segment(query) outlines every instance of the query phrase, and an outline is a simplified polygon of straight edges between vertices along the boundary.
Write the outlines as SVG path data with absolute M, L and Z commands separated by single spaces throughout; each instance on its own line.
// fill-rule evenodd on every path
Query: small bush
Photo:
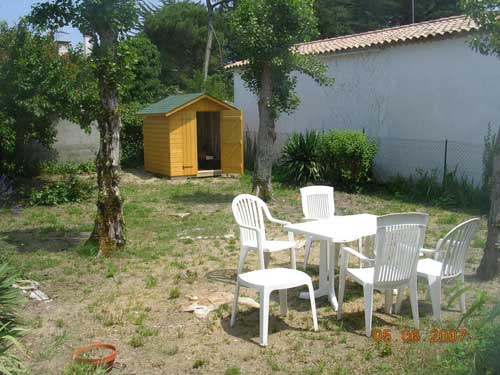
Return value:
M 11 287 L 16 279 L 16 275 L 13 275 L 5 264 L 0 265 L 0 373 L 5 374 L 20 374 L 25 373 L 25 368 L 19 358 L 10 353 L 9 349 L 13 346 L 21 348 L 18 338 L 22 335 L 23 331 L 18 325 L 17 310 L 19 306 L 19 292 Z
M 109 373 L 109 372 L 105 367 L 101 366 L 95 366 L 90 364 L 71 362 L 67 367 L 65 371 L 65 375 L 105 375 Z
M 465 177 L 459 178 L 456 169 L 447 173 L 443 181 L 436 170 L 428 171 L 417 170 L 415 174 L 407 177 L 398 176 L 381 185 L 381 189 L 385 192 L 410 201 L 414 202 L 431 204 L 439 207 L 450 208 L 458 207 L 463 208 L 478 208 L 482 210 L 488 210 L 488 197 L 484 190 L 475 185 Z
M 321 153 L 322 135 L 315 131 L 303 133 L 294 133 L 288 140 L 283 150 L 279 165 L 280 170 L 285 182 L 295 185 L 302 186 L 307 184 L 316 182 L 321 180 L 323 176 L 323 170 L 321 160 Z
M 121 154 L 120 158 L 122 166 L 129 167 L 138 167 L 143 165 L 144 161 L 143 129 L 143 119 L 135 113 L 143 106 L 134 102 L 123 107 L 121 113 L 123 126 L 121 132 Z
M 325 169 L 325 179 L 335 187 L 341 187 L 353 191 L 359 190 L 360 187 L 368 182 L 377 151 L 377 146 L 375 142 L 369 139 L 367 135 L 359 131 L 341 130 L 333 130 L 323 135 L 322 150 L 322 156 L 321 161 Z
M 467 333 L 464 340 L 448 347 L 444 355 L 439 360 L 450 373 L 473 374 L 500 374 L 500 362 L 498 359 L 500 344 L 500 301 L 487 296 L 483 291 L 479 291 L 475 301 L 469 308 L 463 317 L 459 325 L 467 318 L 468 322 Z M 464 288 L 451 298 L 457 299 L 459 295 L 468 288 Z
M 239 367 L 235 366 L 231 366 L 226 369 L 224 374 L 227 375 L 241 375 L 241 369 Z
M 94 189 L 93 185 L 73 175 L 64 180 L 44 186 L 42 189 L 34 191 L 31 193 L 29 201 L 31 205 L 54 205 L 72 202 L 80 202 L 90 197 Z
M 67 175 L 86 174 L 91 173 L 96 171 L 95 161 L 88 161 L 80 163 L 72 162 L 47 162 L 42 164 L 40 168 L 41 173 L 44 173 L 48 175 Z
M 135 336 L 132 336 L 129 342 L 129 345 L 134 348 L 142 347 L 144 344 L 144 340 L 142 336 L 138 335 L 133 335 Z
M 178 287 L 174 287 L 174 288 L 170 290 L 169 295 L 169 299 L 176 299 L 180 297 L 181 293 L 180 289 Z
M 196 359 L 195 359 L 194 363 L 192 367 L 194 368 L 192 369 L 197 369 L 207 365 L 208 363 L 208 361 L 204 359 L 198 358 Z
M 8 180 L 6 176 L 1 174 L 0 179 L 0 208 L 9 203 L 12 198 L 12 196 L 13 192 L 12 181 Z

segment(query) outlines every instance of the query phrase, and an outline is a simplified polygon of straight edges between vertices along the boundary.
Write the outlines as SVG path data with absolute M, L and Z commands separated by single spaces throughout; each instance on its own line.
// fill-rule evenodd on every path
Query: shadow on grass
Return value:
M 221 318 L 221 326 L 229 335 L 243 339 L 258 346 L 259 344 L 259 309 L 252 308 L 252 309 L 242 311 L 240 308 L 237 312 L 235 325 L 230 328 L 230 315 L 225 318 Z M 311 327 L 310 329 L 299 328 L 288 325 L 281 316 L 271 313 L 269 316 L 268 339 L 268 343 L 272 342 L 274 333 L 284 331 L 293 331 L 308 332 L 312 330 L 312 318 L 310 323 Z
M 69 230 L 62 230 L 51 227 L 47 227 L 43 228 L 29 229 L 22 230 L 6 231 L 0 232 L 0 242 L 4 242 L 12 246 L 19 252 L 31 252 L 40 251 L 57 252 L 69 250 L 82 243 L 89 238 L 91 232 L 81 232 Z
M 171 199 L 177 201 L 185 203 L 194 204 L 211 204 L 209 203 L 218 204 L 231 204 L 234 197 L 233 194 L 204 191 L 197 190 L 190 193 L 177 193 L 172 195 Z

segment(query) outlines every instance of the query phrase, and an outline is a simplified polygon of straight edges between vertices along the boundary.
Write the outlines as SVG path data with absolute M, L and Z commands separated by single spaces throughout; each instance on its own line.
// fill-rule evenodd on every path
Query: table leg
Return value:
M 329 283 L 328 279 L 329 273 L 328 274 L 329 254 L 327 241 L 321 240 L 320 243 L 320 251 L 319 274 L 319 288 L 314 290 L 315 299 L 323 296 L 329 295 Z M 309 299 L 309 292 L 301 292 L 298 298 L 305 299 Z
M 327 250 L 329 254 L 329 292 L 328 294 L 329 300 L 334 310 L 337 311 L 338 309 L 338 303 L 335 291 L 335 277 L 336 255 L 335 257 L 336 244 L 333 244 L 329 242 L 327 244 Z

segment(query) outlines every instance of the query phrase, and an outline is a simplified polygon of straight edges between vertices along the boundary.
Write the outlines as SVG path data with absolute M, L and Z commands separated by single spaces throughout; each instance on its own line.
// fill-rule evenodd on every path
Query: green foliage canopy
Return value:
M 378 0 L 374 1 L 358 0 L 316 0 L 315 5 L 315 12 L 319 21 L 320 38 L 325 38 L 362 32 L 412 23 L 412 14 L 411 1 L 405 0 Z M 438 18 L 460 14 L 459 0 L 419 0 L 415 2 L 415 22 L 421 22 Z
M 230 28 L 234 37 L 233 46 L 239 58 L 248 61 L 242 76 L 252 93 L 258 94 L 262 88 L 261 74 L 263 66 L 270 65 L 273 84 L 271 98 L 268 104 L 275 119 L 282 113 L 289 113 L 296 109 L 299 103 L 295 90 L 297 79 L 292 73 L 296 71 L 309 75 L 320 84 L 330 84 L 334 81 L 326 76 L 327 67 L 314 57 L 295 54 L 292 49 L 295 44 L 308 41 L 317 36 L 317 23 L 313 9 L 313 1 L 309 0 L 242 0 L 237 6 L 230 23 Z
M 129 103 L 134 102 L 144 104 L 154 102 L 164 97 L 167 93 L 166 87 L 160 82 L 161 67 L 160 54 L 157 48 L 143 33 L 130 37 L 121 42 L 120 47 L 124 53 L 128 54 L 130 70 L 128 79 L 122 83 L 122 89 L 120 93 L 120 102 L 125 103 Z
M 461 6 L 466 13 L 480 25 L 481 31 L 475 35 L 471 42 L 473 48 L 482 54 L 493 55 L 500 59 L 500 5 L 500 0 L 461 0 Z
M 161 56 L 161 73 L 162 81 L 171 85 L 182 85 L 182 79 L 181 78 L 184 74 L 189 76 L 196 70 L 201 70 L 203 62 L 207 31 L 207 9 L 202 5 L 184 1 L 181 2 L 167 3 L 155 13 L 146 16 L 144 23 L 144 32 L 147 36 L 159 49 Z
M 74 84 L 76 73 L 75 64 L 71 59 L 59 56 L 53 37 L 49 35 L 43 36 L 33 34 L 24 21 L 17 25 L 9 28 L 5 23 L 0 23 L 0 157 L 3 170 L 8 169 L 6 165 L 15 158 L 22 159 L 22 148 L 27 142 L 34 141 L 48 147 L 54 142 L 56 134 L 53 122 L 64 113 L 66 108 L 74 98 Z

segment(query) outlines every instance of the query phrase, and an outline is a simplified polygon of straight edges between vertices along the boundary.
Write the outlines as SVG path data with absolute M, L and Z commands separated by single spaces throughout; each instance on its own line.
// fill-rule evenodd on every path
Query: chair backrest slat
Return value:
M 240 240 L 244 243 L 250 241 L 257 241 L 257 235 L 255 231 L 241 227 L 241 225 L 249 226 L 260 230 L 262 234 L 262 240 L 265 240 L 265 230 L 263 212 L 263 206 L 265 203 L 258 197 L 248 194 L 241 194 L 234 198 L 232 205 L 232 210 L 236 221 L 240 227 Z
M 380 287 L 401 284 L 406 282 L 416 275 L 416 267 L 420 250 L 424 241 L 425 231 L 428 219 L 428 215 L 419 213 L 406 213 L 404 214 L 394 214 L 383 216 L 377 218 L 377 232 L 375 242 L 375 263 L 374 284 Z
M 443 264 L 441 272 L 443 277 L 452 277 L 461 274 L 464 270 L 467 252 L 471 241 L 479 228 L 480 222 L 479 218 L 475 218 L 467 221 L 455 227 L 440 241 L 436 250 L 438 251 L 438 259 L 442 261 Z
M 334 191 L 333 187 L 327 186 L 308 186 L 300 189 L 303 213 L 305 218 L 310 219 L 327 219 L 335 215 L 334 195 Z

